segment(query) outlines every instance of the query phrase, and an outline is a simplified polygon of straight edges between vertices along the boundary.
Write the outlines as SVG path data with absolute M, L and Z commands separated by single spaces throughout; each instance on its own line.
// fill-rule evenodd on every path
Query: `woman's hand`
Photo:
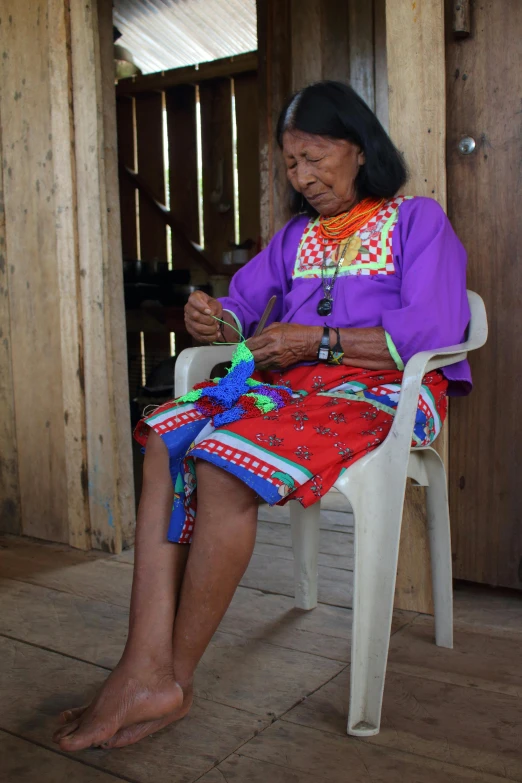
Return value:
M 189 299 L 184 309 L 185 325 L 190 335 L 200 342 L 207 343 L 217 342 L 220 338 L 219 323 L 213 316 L 222 319 L 223 315 L 223 309 L 221 303 L 207 294 L 201 291 L 196 291 L 190 295 Z
M 314 361 L 317 357 L 317 353 L 322 334 L 322 328 L 288 323 L 272 323 L 257 337 L 251 338 L 246 342 L 254 356 L 256 366 L 260 369 L 282 369 L 302 361 Z

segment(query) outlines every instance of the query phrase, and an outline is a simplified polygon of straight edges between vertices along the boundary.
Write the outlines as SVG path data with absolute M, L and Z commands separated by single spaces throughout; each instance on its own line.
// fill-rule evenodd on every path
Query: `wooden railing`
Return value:
M 145 262 L 167 262 L 170 256 L 172 269 L 188 269 L 200 279 L 218 274 L 231 275 L 237 267 L 222 264 L 223 254 L 236 237 L 235 217 L 239 216 L 239 237 L 241 241 L 252 240 L 253 251 L 260 241 L 260 188 L 257 56 L 255 52 L 209 63 L 120 81 L 116 89 L 122 246 L 124 259 L 139 259 Z M 175 333 L 176 353 L 191 343 L 183 328 L 182 308 L 171 307 L 144 312 L 141 308 L 127 311 L 127 340 L 132 380 L 131 394 L 137 393 L 142 362 L 148 370 L 171 353 L 171 332 Z M 233 154 L 233 98 L 235 106 L 237 160 Z M 168 141 L 168 161 L 164 160 L 164 126 Z M 198 99 L 201 137 L 198 146 L 197 105 Z M 204 231 L 204 247 L 201 247 L 200 213 Z M 203 195 L 200 202 L 200 181 Z
M 239 215 L 240 241 L 251 239 L 257 246 L 260 232 L 259 207 L 259 126 L 256 52 L 185 68 L 123 80 L 117 86 L 118 141 L 120 168 L 128 175 L 120 177 L 123 254 L 126 258 L 140 258 L 145 261 L 168 260 L 166 225 L 172 228 L 172 264 L 174 268 L 188 268 L 196 262 L 210 273 L 229 271 L 221 267 L 222 255 L 235 239 L 235 214 Z M 203 184 L 202 205 L 205 251 L 197 257 L 192 250 L 200 244 L 199 195 L 199 176 Z M 201 170 L 198 170 L 198 137 L 195 106 L 199 97 L 201 120 Z M 237 164 L 233 156 L 233 102 L 234 98 L 237 138 Z M 163 126 L 166 118 L 168 145 L 168 161 L 164 161 Z M 234 187 L 235 162 L 237 166 L 238 193 Z M 166 206 L 166 188 L 170 194 L 170 205 Z M 169 181 L 165 183 L 165 170 Z

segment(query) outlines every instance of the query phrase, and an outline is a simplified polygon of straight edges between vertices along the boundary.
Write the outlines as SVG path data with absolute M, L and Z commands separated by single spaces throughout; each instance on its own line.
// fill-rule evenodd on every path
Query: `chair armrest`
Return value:
M 471 318 L 467 340 L 461 344 L 420 352 L 412 357 L 405 367 L 399 402 L 390 433 L 386 441 L 391 442 L 394 449 L 401 448 L 409 451 L 422 380 L 426 372 L 456 363 L 465 359 L 469 351 L 479 348 L 486 343 L 488 331 L 486 311 L 483 301 L 479 295 L 468 290 L 467 294 L 471 312 Z
M 213 368 L 218 364 L 231 360 L 236 345 L 218 345 L 214 346 L 206 346 L 186 349 L 182 351 L 177 359 L 175 366 L 174 392 L 176 397 L 184 395 L 192 389 L 194 385 L 208 378 Z

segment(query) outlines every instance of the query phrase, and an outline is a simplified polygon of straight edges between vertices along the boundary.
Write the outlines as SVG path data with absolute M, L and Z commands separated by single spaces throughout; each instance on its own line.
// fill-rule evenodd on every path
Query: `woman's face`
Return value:
M 322 216 L 332 216 L 350 210 L 357 202 L 355 182 L 360 166 L 364 164 L 365 158 L 361 148 L 351 142 L 307 133 L 296 130 L 284 132 L 283 139 L 283 152 L 289 181 L 295 190 L 303 195 L 313 208 Z

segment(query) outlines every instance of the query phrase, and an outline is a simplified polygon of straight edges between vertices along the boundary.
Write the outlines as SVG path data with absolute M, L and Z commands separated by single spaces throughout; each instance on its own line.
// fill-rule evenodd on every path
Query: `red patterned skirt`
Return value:
M 260 497 L 271 505 L 297 500 L 305 507 L 314 503 L 330 489 L 343 471 L 382 442 L 390 430 L 399 398 L 402 372 L 396 370 L 374 371 L 342 366 L 315 365 L 298 367 L 290 370 L 257 374 L 257 378 L 271 384 L 284 385 L 296 393 L 291 403 L 278 410 L 216 428 L 191 404 L 166 403 L 140 422 L 135 433 L 136 439 L 145 446 L 150 427 L 160 435 L 167 446 L 174 489 L 174 499 L 168 540 L 179 543 L 190 543 L 196 519 L 197 499 L 195 459 L 204 459 L 233 474 L 250 486 Z M 442 374 L 436 371 L 424 376 L 411 445 L 429 445 L 440 432 L 447 410 L 447 382 Z

